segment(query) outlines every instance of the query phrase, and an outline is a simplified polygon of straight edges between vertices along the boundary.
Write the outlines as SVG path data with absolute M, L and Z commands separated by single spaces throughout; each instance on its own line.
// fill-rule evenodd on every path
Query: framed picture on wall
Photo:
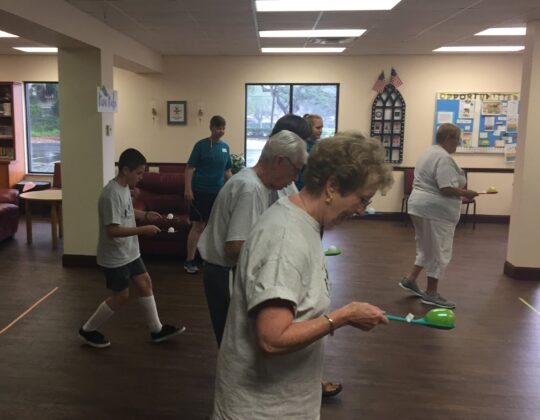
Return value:
M 172 125 L 187 125 L 187 101 L 167 101 L 167 124 Z

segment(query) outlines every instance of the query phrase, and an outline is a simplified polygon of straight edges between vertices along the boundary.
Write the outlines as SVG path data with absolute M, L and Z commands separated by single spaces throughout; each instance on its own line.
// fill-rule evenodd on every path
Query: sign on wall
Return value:
M 457 149 L 457 153 L 504 153 L 508 145 L 515 145 L 517 140 L 519 107 L 519 93 L 513 92 L 479 92 L 457 93 L 444 92 L 437 93 L 434 132 L 434 143 L 435 141 L 435 134 L 439 126 L 444 123 L 452 123 L 459 127 L 462 133 L 462 146 Z
M 97 87 L 97 106 L 98 112 L 117 112 L 118 100 L 118 92 L 115 90 L 111 90 L 104 86 L 100 86 L 102 87 Z

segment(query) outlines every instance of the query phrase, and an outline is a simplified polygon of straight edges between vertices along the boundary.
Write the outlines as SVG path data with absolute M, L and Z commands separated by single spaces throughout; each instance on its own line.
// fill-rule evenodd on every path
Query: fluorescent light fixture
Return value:
M 490 28 L 475 34 L 475 36 L 521 36 L 526 35 L 526 27 L 511 27 L 509 28 Z
M 58 52 L 58 48 L 54 47 L 13 47 L 14 49 L 25 52 L 32 53 L 56 53 Z
M 343 47 L 335 47 L 305 48 L 299 47 L 301 48 L 261 48 L 262 53 L 341 53 L 346 49 Z
M 352 29 L 332 30 L 281 30 L 259 31 L 259 36 L 262 38 L 301 38 L 324 37 L 330 38 L 335 37 L 359 37 L 367 30 L 363 29 Z
M 281 12 L 304 11 L 347 11 L 370 10 L 390 10 L 402 0 L 256 0 L 256 12 Z
M 513 52 L 525 50 L 525 46 L 456 46 L 454 47 L 441 47 L 432 51 L 436 52 Z
M 7 32 L 1 31 L 0 32 L 0 38 L 18 38 L 18 36 Z

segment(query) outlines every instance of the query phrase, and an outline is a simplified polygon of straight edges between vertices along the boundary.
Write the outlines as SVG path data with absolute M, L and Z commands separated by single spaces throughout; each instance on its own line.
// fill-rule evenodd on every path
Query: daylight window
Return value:
M 322 138 L 333 135 L 337 128 L 339 89 L 339 84 L 246 84 L 245 147 L 246 165 L 250 167 L 255 165 L 276 121 L 285 114 L 291 113 L 302 116 L 306 114 L 317 114 L 322 117 L 324 125 Z
M 55 162 L 60 161 L 60 145 L 59 112 L 58 83 L 54 82 L 26 82 L 25 87 L 27 158 L 28 173 L 53 173 Z

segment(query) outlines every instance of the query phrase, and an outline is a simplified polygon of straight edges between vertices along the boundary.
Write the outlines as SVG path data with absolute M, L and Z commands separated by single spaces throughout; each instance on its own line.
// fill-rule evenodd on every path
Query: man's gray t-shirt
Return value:
M 272 204 L 271 197 L 271 190 L 265 186 L 252 168 L 245 168 L 229 179 L 219 193 L 213 207 L 208 223 L 199 240 L 198 248 L 204 260 L 213 264 L 231 268 L 238 262 L 225 254 L 225 243 L 233 241 L 245 241 L 252 227 L 267 208 Z
M 466 185 L 466 178 L 464 172 L 457 164 L 448 152 L 439 145 L 433 145 L 419 158 L 415 167 L 413 189 L 408 201 L 408 213 L 417 216 L 422 217 L 427 219 L 438 220 L 455 223 L 459 220 L 461 208 L 461 197 L 450 197 L 442 195 L 439 189 L 447 187 L 462 188 Z
M 107 233 L 107 226 L 112 224 L 124 227 L 136 227 L 135 215 L 132 203 L 129 187 L 123 187 L 113 178 L 104 188 L 100 196 L 98 205 L 99 219 L 99 236 L 97 254 L 97 261 L 99 265 L 108 268 L 118 268 L 131 262 L 140 257 L 138 237 L 136 235 L 125 237 L 110 237 Z
M 281 199 L 265 212 L 251 231 L 243 247 L 237 267 L 233 295 L 218 359 L 213 419 L 278 419 L 311 420 L 318 419 L 320 414 L 322 373 L 325 337 L 296 352 L 269 358 L 263 355 L 257 343 L 255 317 L 249 312 L 266 300 L 281 299 L 290 302 L 294 309 L 294 323 L 314 319 L 327 313 L 330 305 L 329 292 L 329 283 L 321 240 L 319 223 L 285 197 Z

